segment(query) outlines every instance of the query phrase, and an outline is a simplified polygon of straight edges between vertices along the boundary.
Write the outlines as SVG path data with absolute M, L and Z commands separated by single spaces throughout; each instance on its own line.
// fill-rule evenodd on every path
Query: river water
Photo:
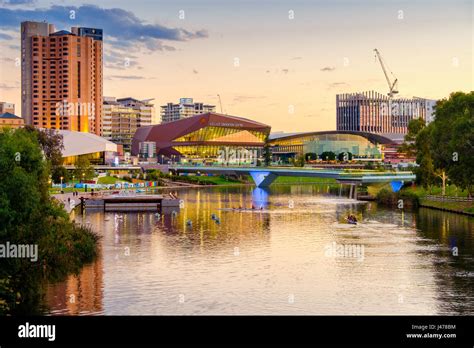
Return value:
M 184 205 L 176 215 L 168 214 L 159 217 L 152 213 L 120 213 L 86 212 L 83 221 L 91 224 L 102 238 L 100 255 L 94 263 L 84 267 L 80 274 L 69 276 L 65 281 L 48 286 L 44 301 L 48 314 L 90 315 L 95 314 L 115 315 L 232 314 L 364 315 L 407 314 L 474 314 L 474 219 L 461 215 L 422 208 L 415 212 L 382 208 L 373 202 L 360 202 L 329 194 L 329 188 L 323 185 L 274 185 L 268 190 L 245 186 L 191 189 L 178 191 Z M 348 213 L 356 214 L 360 221 L 358 225 L 345 224 L 344 219 Z M 236 207 L 250 208 L 253 204 L 257 210 L 234 211 Z

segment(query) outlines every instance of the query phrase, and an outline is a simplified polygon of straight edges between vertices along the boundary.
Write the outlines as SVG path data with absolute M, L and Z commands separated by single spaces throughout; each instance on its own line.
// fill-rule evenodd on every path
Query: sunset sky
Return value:
M 229 114 L 246 117 L 271 125 L 273 131 L 303 131 L 336 129 L 335 94 L 373 90 L 387 94 L 388 87 L 379 63 L 375 61 L 373 49 L 377 47 L 399 81 L 399 90 L 402 97 L 425 97 L 435 99 L 447 97 L 451 91 L 473 91 L 473 6 L 471 0 L 416 1 L 241 1 L 194 0 L 182 1 L 123 0 L 87 1 L 0 0 L 0 101 L 14 102 L 20 115 L 20 67 L 15 64 L 15 59 L 20 57 L 20 22 L 26 20 L 47 21 L 56 25 L 57 30 L 78 26 L 104 28 L 104 96 L 129 97 L 140 99 L 155 98 L 156 112 L 159 113 L 159 105 L 176 101 L 181 97 L 192 97 L 197 101 L 215 104 L 220 112 L 217 94 L 221 95 L 224 111 Z

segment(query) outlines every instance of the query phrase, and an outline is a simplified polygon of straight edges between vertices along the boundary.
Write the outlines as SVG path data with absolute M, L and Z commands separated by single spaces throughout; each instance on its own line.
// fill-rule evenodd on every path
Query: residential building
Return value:
M 138 100 L 130 97 L 117 99 L 114 97 L 104 97 L 102 124 L 102 130 L 101 135 L 106 139 L 123 146 L 124 152 L 131 152 L 131 141 L 137 129 L 144 126 L 151 126 L 154 113 L 154 105 L 150 102 L 154 99 Z
M 21 128 L 24 124 L 24 119 L 20 117 L 8 112 L 6 112 L 0 114 L 0 129 L 4 127 L 17 128 Z
M 354 131 L 367 132 L 381 134 L 406 134 L 408 124 L 412 119 L 419 118 L 423 119 L 428 123 L 432 121 L 433 117 L 434 107 L 437 101 L 428 99 L 414 97 L 410 99 L 399 98 L 395 99 L 373 91 L 358 93 L 342 94 L 336 95 L 337 124 L 337 130 L 344 131 Z
M 0 114 L 6 113 L 15 114 L 15 104 L 11 103 L 4 102 L 0 102 Z
M 180 98 L 179 103 L 177 104 L 171 103 L 161 106 L 161 124 L 176 121 L 185 118 L 193 116 L 199 114 L 211 113 L 215 112 L 216 107 L 214 105 L 210 105 L 202 103 L 194 102 L 192 98 Z
M 49 128 L 93 133 L 99 135 L 101 128 L 103 77 L 103 57 L 102 29 L 73 27 L 70 32 L 65 30 L 56 31 L 53 24 L 26 21 L 21 23 L 21 91 L 22 114 L 26 124 L 41 128 Z

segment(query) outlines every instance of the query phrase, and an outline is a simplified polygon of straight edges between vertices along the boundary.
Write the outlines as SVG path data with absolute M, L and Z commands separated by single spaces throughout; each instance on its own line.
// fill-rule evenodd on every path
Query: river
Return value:
M 85 266 L 78 275 L 72 275 L 62 282 L 48 286 L 44 300 L 47 315 L 95 315 L 266 314 L 309 315 L 474 314 L 474 219 L 466 216 L 422 208 L 414 212 L 383 208 L 372 202 L 359 202 L 330 194 L 327 185 L 275 185 L 267 190 L 246 186 L 190 189 L 178 191 L 184 205 L 179 213 L 157 216 L 153 213 L 119 213 L 87 212 L 82 219 L 101 235 L 100 255 L 94 263 Z M 359 217 L 359 225 L 350 225 L 343 222 L 349 212 Z M 253 204 L 257 210 L 236 211 L 230 209 L 240 207 L 250 208 Z

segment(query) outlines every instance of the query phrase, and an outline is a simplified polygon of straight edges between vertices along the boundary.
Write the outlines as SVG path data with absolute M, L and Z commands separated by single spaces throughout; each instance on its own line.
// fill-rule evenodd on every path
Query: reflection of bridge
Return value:
M 200 167 L 194 166 L 172 166 L 168 169 L 177 173 L 183 172 L 190 173 L 203 173 L 233 175 L 250 175 L 258 187 L 263 187 L 268 186 L 279 176 L 308 177 L 331 178 L 336 179 L 339 183 L 356 184 L 383 183 L 390 182 L 394 191 L 398 191 L 402 184 L 406 181 L 410 182 L 415 180 L 415 175 L 411 172 L 407 171 L 401 172 L 385 172 L 367 171 L 347 172 L 342 170 L 326 169 L 306 169 L 284 168 L 268 168 L 246 167 L 222 167 L 204 166 Z

